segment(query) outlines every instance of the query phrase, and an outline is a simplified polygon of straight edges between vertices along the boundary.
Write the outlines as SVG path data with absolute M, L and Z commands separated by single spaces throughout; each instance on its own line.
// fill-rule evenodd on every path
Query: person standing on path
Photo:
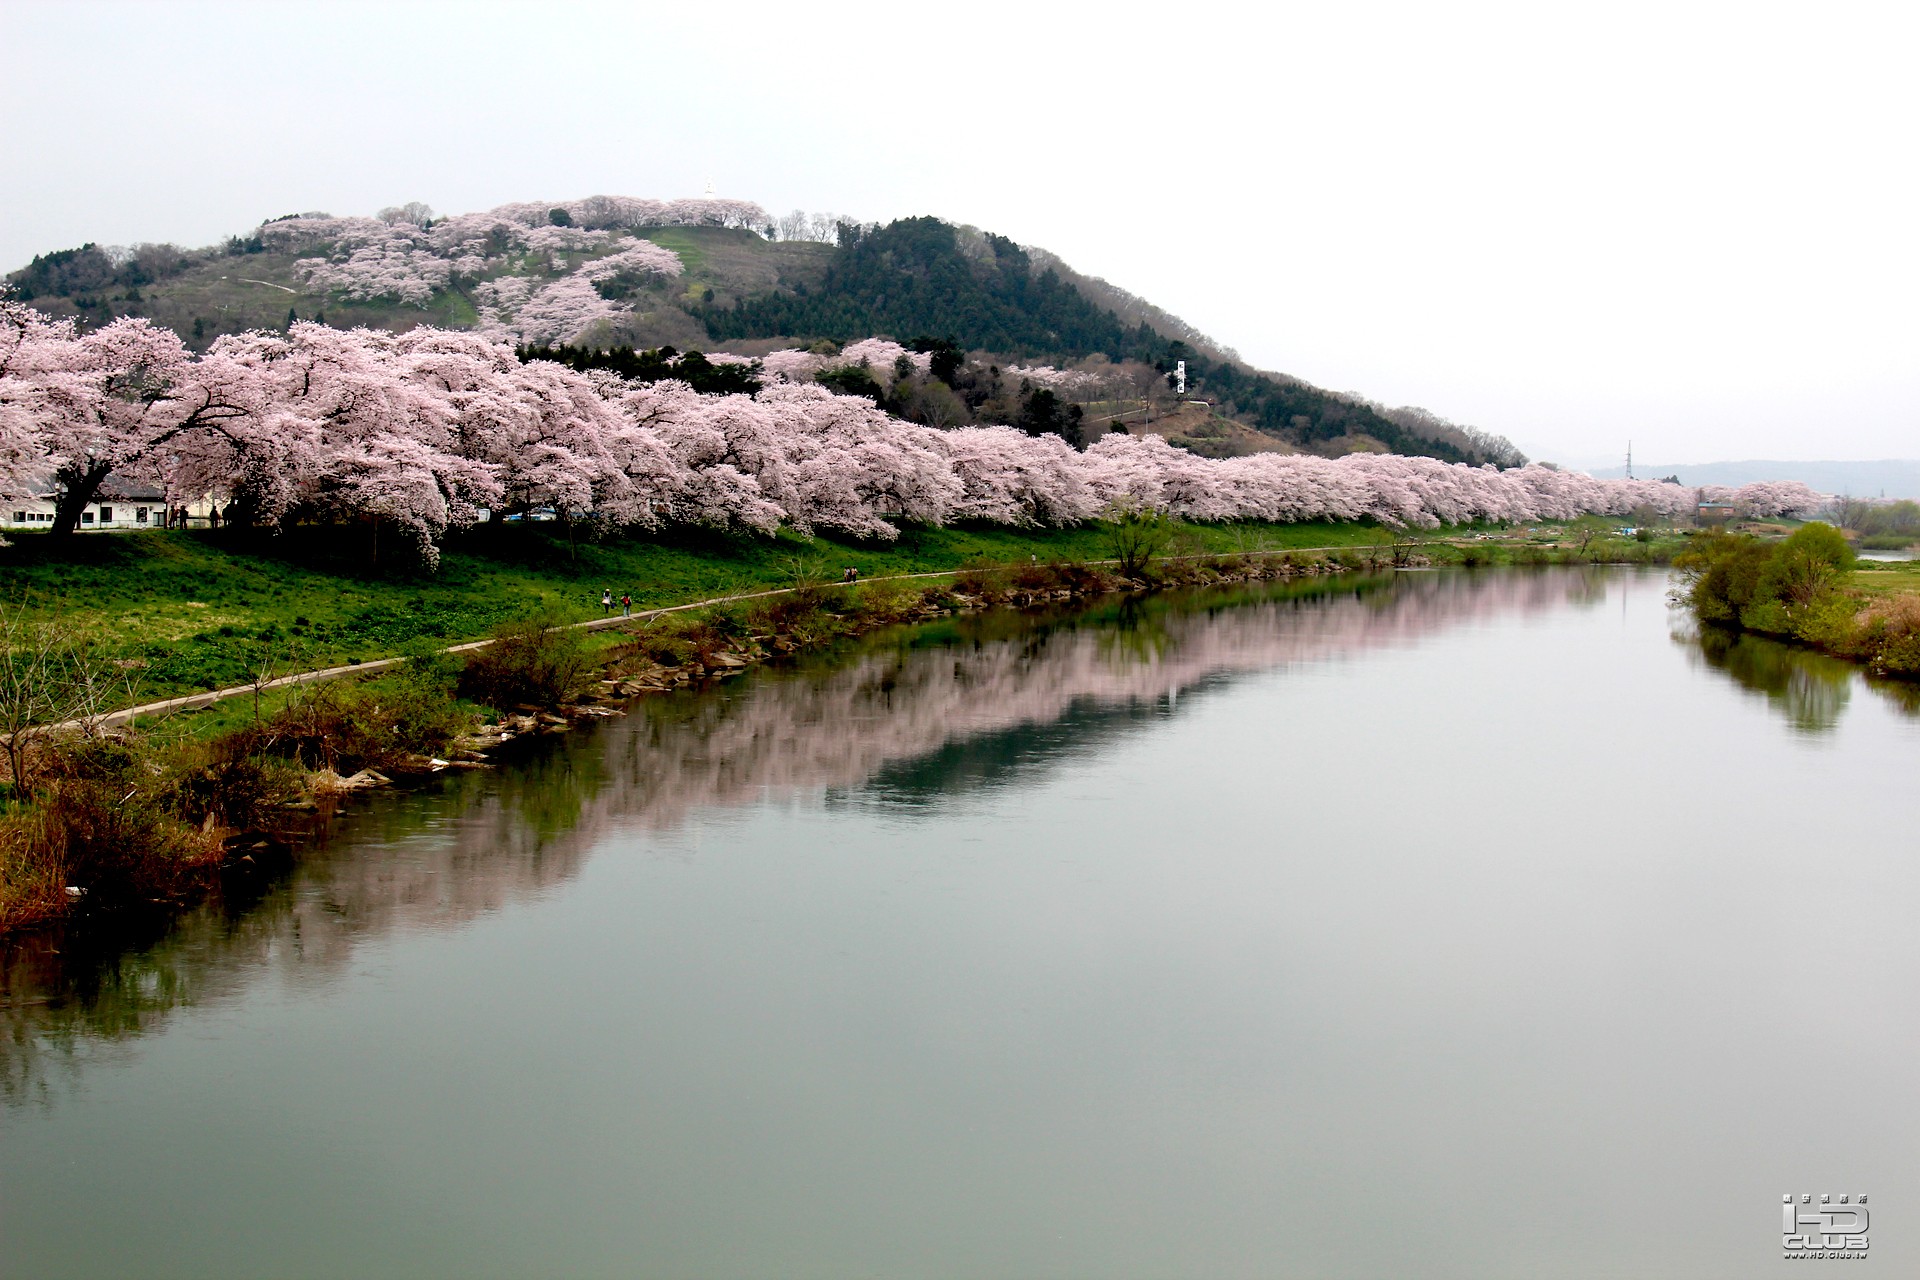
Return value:
M 603 589 L 603 596 L 602 600 L 603 608 L 603 615 L 610 615 L 612 604 L 612 598 L 610 589 Z
M 623 593 L 621 599 L 621 603 L 623 610 L 623 617 L 631 618 L 632 614 L 630 593 Z

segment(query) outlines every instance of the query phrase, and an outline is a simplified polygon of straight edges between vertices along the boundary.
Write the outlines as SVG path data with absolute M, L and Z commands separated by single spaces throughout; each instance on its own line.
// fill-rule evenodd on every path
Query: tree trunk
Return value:
M 78 528 L 84 508 L 95 498 L 102 483 L 111 469 L 108 464 L 90 461 L 83 466 L 70 464 L 59 469 L 55 477 L 59 490 L 54 523 L 50 532 L 56 537 L 70 535 Z

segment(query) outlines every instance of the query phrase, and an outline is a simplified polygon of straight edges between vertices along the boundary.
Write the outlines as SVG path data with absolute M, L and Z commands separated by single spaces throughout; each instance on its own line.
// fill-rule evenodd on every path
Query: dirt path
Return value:
M 109 713 L 92 722 L 97 729 L 125 725 L 140 717 L 200 709 L 230 698 L 253 695 L 257 686 L 246 684 L 146 703 Z M 696 601 L 564 625 L 562 629 L 587 631 L 618 628 L 671 614 L 789 594 L 798 589 L 789 587 L 712 597 Z M 277 677 L 257 687 L 263 691 L 387 671 L 400 665 L 407 659 L 396 657 L 367 662 L 311 670 Z M 1206 553 L 1165 559 L 1208 559 L 1223 555 L 1240 554 L 1270 557 L 1291 554 L 1348 551 L 1362 548 L 1351 544 L 1336 546 L 1302 547 L 1243 553 Z M 876 576 L 859 580 L 863 583 L 948 578 L 973 569 L 950 570 Z M 450 654 L 468 653 L 491 645 L 492 639 L 459 643 L 439 651 Z M 82 728 L 84 722 L 70 721 L 50 726 L 54 731 Z M 1460 540 L 1436 539 L 1414 545 L 1456 545 Z M 841 581 L 821 584 L 823 590 L 850 585 Z M 1096 560 L 1082 563 L 1101 565 L 1115 564 L 1115 560 Z

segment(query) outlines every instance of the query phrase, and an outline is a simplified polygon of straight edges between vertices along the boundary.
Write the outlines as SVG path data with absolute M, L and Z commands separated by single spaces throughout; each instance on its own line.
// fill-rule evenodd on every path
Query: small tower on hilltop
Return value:
M 716 198 L 716 192 L 711 176 L 706 181 L 704 192 L 704 198 L 711 199 Z
M 1187 390 L 1186 371 L 1186 364 L 1184 360 L 1176 361 L 1175 378 L 1175 389 L 1177 394 L 1184 396 Z

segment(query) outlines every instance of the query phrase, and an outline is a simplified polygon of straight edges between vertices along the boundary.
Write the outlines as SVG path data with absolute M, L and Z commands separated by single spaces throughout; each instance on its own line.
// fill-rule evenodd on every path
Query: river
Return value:
M 1741 1277 L 1780 1267 L 1782 1195 L 1871 1195 L 1871 1261 L 1880 1274 L 1920 1274 L 1920 862 L 1914 858 L 1920 726 L 1913 695 L 1816 656 L 1752 640 L 1696 639 L 1666 606 L 1663 574 L 1622 570 L 1445 572 L 1135 600 L 1050 615 L 989 614 L 878 635 L 794 667 L 637 704 L 633 714 L 535 744 L 502 768 L 356 802 L 297 868 L 253 895 L 129 937 L 49 936 L 10 948 L 0 969 L 0 1273 L 11 1278 L 129 1276 Z

